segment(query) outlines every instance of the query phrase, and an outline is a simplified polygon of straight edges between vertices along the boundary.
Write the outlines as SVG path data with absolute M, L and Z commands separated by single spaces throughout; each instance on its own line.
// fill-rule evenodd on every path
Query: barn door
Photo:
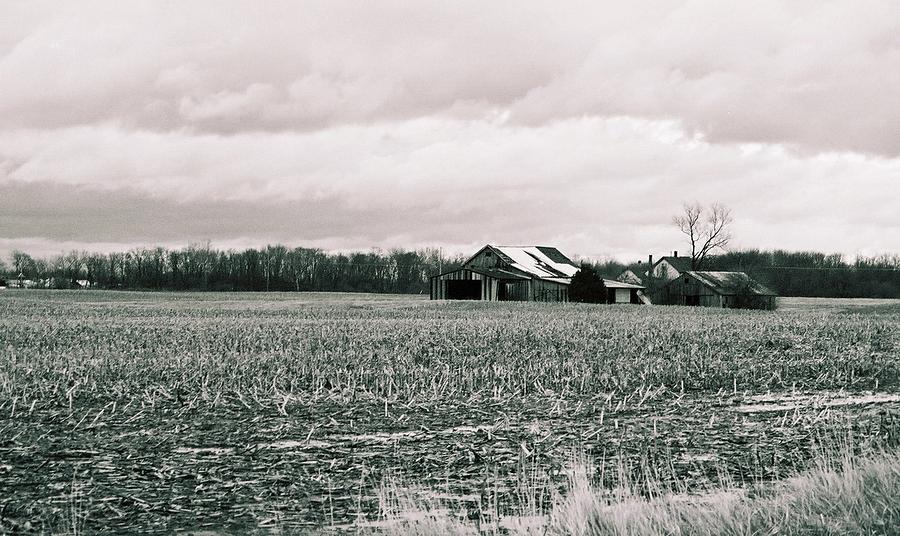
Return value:
M 482 282 L 479 280 L 446 280 L 446 295 L 447 299 L 466 300 L 481 300 L 481 294 Z

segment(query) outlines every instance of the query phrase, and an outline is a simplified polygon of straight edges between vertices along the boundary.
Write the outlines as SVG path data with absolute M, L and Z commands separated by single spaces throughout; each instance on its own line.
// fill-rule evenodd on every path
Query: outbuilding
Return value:
M 636 304 L 649 303 L 649 300 L 643 295 L 644 286 L 625 282 L 608 279 L 601 280 L 606 291 L 607 299 L 607 303 L 612 304 L 626 303 L 627 304 Z
M 705 271 L 686 271 L 671 281 L 663 289 L 666 303 L 673 305 L 760 309 L 775 310 L 777 294 L 773 291 L 749 277 L 745 272 Z
M 500 246 L 486 245 L 458 268 L 430 278 L 430 299 L 452 299 L 498 301 L 535 301 L 568 302 L 568 286 L 573 276 L 580 268 L 556 248 L 545 246 Z

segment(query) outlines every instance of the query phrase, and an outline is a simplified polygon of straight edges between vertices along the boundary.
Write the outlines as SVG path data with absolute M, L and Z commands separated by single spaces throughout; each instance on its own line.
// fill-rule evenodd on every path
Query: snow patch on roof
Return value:
M 509 258 L 512 267 L 542 279 L 570 278 L 580 269 L 555 248 L 530 246 L 491 246 L 496 250 Z M 559 262 L 565 259 L 569 262 Z

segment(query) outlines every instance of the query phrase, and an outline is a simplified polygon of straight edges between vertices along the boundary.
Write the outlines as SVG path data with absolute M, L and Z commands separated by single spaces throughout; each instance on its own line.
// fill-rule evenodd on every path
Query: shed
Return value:
M 456 269 L 433 276 L 430 280 L 430 299 L 461 299 L 495 301 L 568 301 L 568 286 L 572 277 L 580 268 L 556 248 L 545 246 L 500 246 L 486 245 Z
M 770 309 L 775 309 L 777 294 L 751 278 L 743 272 L 697 271 L 686 271 L 663 287 L 667 304 L 678 305 L 735 308 Z
M 646 303 L 641 292 L 645 287 L 640 285 L 607 279 L 602 279 L 603 285 L 606 290 L 607 298 L 607 303 L 611 304 L 624 303 L 637 304 Z

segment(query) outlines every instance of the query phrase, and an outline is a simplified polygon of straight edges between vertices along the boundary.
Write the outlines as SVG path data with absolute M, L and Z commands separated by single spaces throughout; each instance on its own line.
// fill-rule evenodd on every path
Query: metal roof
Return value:
M 694 278 L 703 284 L 711 288 L 719 294 L 726 295 L 734 295 L 749 291 L 751 294 L 770 296 L 777 296 L 775 292 L 749 277 L 746 273 L 742 272 L 710 271 L 689 271 L 685 274 Z
M 487 246 L 505 256 L 511 267 L 538 278 L 547 279 L 570 278 L 579 271 L 579 267 L 572 261 L 555 248 L 543 246 Z

